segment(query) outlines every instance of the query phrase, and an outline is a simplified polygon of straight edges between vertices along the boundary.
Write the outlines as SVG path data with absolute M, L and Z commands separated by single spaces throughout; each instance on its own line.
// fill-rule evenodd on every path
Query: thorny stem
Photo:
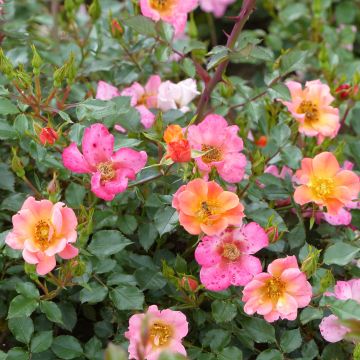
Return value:
M 225 72 L 229 63 L 229 60 L 225 60 L 218 66 L 216 71 L 214 75 L 205 87 L 198 104 L 197 113 L 197 121 L 201 121 L 210 98 L 212 92 L 216 86 L 222 79 L 223 75 Z M 237 40 L 249 16 L 254 9 L 256 4 L 256 0 L 244 0 L 239 16 L 236 18 L 236 22 L 228 39 L 226 46 L 230 51 L 234 49 Z
M 350 111 L 353 106 L 353 101 L 351 100 L 349 101 L 348 101 L 346 109 L 344 114 L 341 120 L 341 127 L 343 127 L 346 121 L 346 119 Z

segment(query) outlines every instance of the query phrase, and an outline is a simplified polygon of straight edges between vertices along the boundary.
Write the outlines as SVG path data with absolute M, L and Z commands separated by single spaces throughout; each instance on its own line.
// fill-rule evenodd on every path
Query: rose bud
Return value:
M 179 285 L 180 287 L 185 289 L 186 290 L 191 290 L 192 292 L 196 291 L 196 290 L 198 287 L 199 286 L 198 281 L 188 276 L 183 276 L 181 280 L 179 280 Z
M 42 128 L 42 129 L 39 136 L 40 142 L 44 145 L 48 144 L 47 143 L 51 145 L 55 143 L 58 138 L 58 134 L 57 133 L 54 129 L 49 127 L 44 127 L 46 128 Z
M 180 162 L 178 163 L 189 162 L 191 159 L 191 150 L 189 142 L 185 139 L 178 141 L 169 143 L 167 147 L 167 157 L 171 158 L 174 162 Z

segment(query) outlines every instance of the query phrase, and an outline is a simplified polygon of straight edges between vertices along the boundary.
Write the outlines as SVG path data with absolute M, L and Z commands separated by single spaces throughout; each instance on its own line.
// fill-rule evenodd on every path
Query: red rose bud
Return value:
M 55 143 L 58 138 L 58 135 L 54 129 L 49 127 L 45 127 L 44 129 L 43 127 L 39 136 L 40 142 L 44 145 L 47 143 L 51 145 Z
M 340 99 L 345 100 L 349 98 L 349 96 L 357 94 L 359 89 L 357 85 L 352 86 L 349 84 L 342 84 L 335 89 L 335 93 L 337 94 Z
M 183 276 L 181 280 L 179 282 L 180 287 L 184 288 L 184 289 L 193 291 L 193 292 L 197 289 L 199 285 L 197 281 L 194 279 L 188 276 Z
M 122 37 L 123 33 L 124 33 L 124 29 L 123 28 L 120 24 L 116 19 L 112 19 L 111 22 L 111 31 L 113 38 Z
M 267 228 L 266 227 L 265 231 L 269 239 L 270 244 L 271 243 L 275 243 L 279 238 L 279 234 L 278 227 L 276 226 L 271 226 Z
M 185 162 L 189 162 L 191 159 L 191 150 L 189 142 L 187 140 L 183 139 L 175 142 L 168 143 L 167 150 L 167 157 L 171 158 L 174 162 L 184 163 Z
M 268 141 L 266 136 L 262 135 L 264 136 L 260 136 L 255 142 L 255 143 L 258 147 L 262 147 L 262 148 L 266 146 L 267 145 L 267 141 Z

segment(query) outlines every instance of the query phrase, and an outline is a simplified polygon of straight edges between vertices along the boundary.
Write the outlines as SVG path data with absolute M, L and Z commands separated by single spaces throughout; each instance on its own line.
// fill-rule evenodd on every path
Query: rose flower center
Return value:
M 50 226 L 47 221 L 43 220 L 41 220 L 36 223 L 34 233 L 34 237 L 35 243 L 39 246 L 42 251 L 46 250 L 50 245 L 52 239 L 49 239 L 50 231 Z
M 218 148 L 207 145 L 202 145 L 202 149 L 201 150 L 206 153 L 201 157 L 203 162 L 208 164 L 208 163 L 220 161 L 222 160 L 222 152 Z
M 159 322 L 154 322 L 150 328 L 149 333 L 149 337 L 152 344 L 152 345 L 156 347 L 165 346 L 170 342 L 172 335 L 172 329 L 169 325 Z
M 281 297 L 284 291 L 285 285 L 278 277 L 274 277 L 267 281 L 266 286 L 266 294 L 271 300 L 276 301 Z
M 223 245 L 223 247 L 222 256 L 227 259 L 231 261 L 235 261 L 236 260 L 240 257 L 241 253 L 240 251 L 236 245 L 232 243 L 227 243 Z
M 326 198 L 330 195 L 331 195 L 334 190 L 335 184 L 334 185 L 334 180 L 329 178 L 315 178 L 311 180 L 310 187 L 313 193 L 319 198 Z
M 316 105 L 310 101 L 306 100 L 303 100 L 297 110 L 297 113 L 301 114 L 305 114 L 305 123 L 311 124 L 319 120 L 319 111 L 317 105 Z
M 170 10 L 171 10 L 174 0 L 150 0 L 150 7 L 160 12 L 164 12 Z
M 98 166 L 98 170 L 101 174 L 101 181 L 108 181 L 113 180 L 116 174 L 114 167 L 112 162 L 106 162 L 104 163 L 100 163 Z
M 211 203 L 204 201 L 202 202 L 201 202 L 199 210 L 197 212 L 197 216 L 198 218 L 202 223 L 209 224 L 212 222 L 211 218 L 212 216 L 217 214 L 217 210 L 218 206 L 217 207 L 216 203 Z

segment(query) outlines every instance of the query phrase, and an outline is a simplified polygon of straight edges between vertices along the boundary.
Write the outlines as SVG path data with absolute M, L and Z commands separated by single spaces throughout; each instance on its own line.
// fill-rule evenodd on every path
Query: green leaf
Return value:
M 213 317 L 216 323 L 229 322 L 234 319 L 237 313 L 237 308 L 235 304 L 218 300 L 216 300 L 211 304 L 212 312 Z
M 8 115 L 15 114 L 19 113 L 19 109 L 9 100 L 5 98 L 0 97 L 0 115 Z
M 172 231 L 176 226 L 178 221 L 178 215 L 177 211 L 173 208 L 168 206 L 168 207 L 163 208 L 159 208 L 154 217 L 155 226 L 161 236 L 167 233 Z
M 33 336 L 31 343 L 31 352 L 34 353 L 39 353 L 45 351 L 51 346 L 53 339 L 53 335 L 52 331 L 41 331 L 39 332 Z
M 205 346 L 210 346 L 211 350 L 214 351 L 219 351 L 223 349 L 228 345 L 231 340 L 231 333 L 222 329 L 212 329 L 206 333 L 201 343 Z
M 33 283 L 27 282 L 20 282 L 16 284 L 16 290 L 19 294 L 23 295 L 28 298 L 35 299 L 39 299 L 40 295 L 39 291 Z
M 249 334 L 254 340 L 255 342 L 264 343 L 271 343 L 276 342 L 275 331 L 274 327 L 264 320 L 259 318 L 247 318 L 240 321 L 243 327 Z
M 119 286 L 111 290 L 109 297 L 112 301 L 117 309 L 122 310 L 142 310 L 144 301 L 144 296 L 143 292 L 136 287 L 132 286 Z
M 29 360 L 29 354 L 24 349 L 16 347 L 15 347 L 10 350 L 9 351 L 7 354 L 6 360 Z
M 196 74 L 196 69 L 193 63 L 188 57 L 184 58 L 182 65 L 183 70 L 187 76 L 191 77 L 189 78 L 194 78 Z
M 74 307 L 71 303 L 67 302 L 63 302 L 58 304 L 62 314 L 62 317 L 63 323 L 59 326 L 69 331 L 72 331 L 76 324 L 77 320 L 77 315 Z
M 294 71 L 304 67 L 304 63 L 307 56 L 307 51 L 293 50 L 291 50 L 280 57 L 280 66 L 281 74 L 286 74 Z
M 94 283 L 89 284 L 89 289 L 87 288 L 83 288 L 80 292 L 80 299 L 81 303 L 86 303 L 93 304 L 98 303 L 104 300 L 106 297 L 108 293 L 108 289 L 105 287 L 99 284 L 94 282 Z
M 29 298 L 26 297 L 22 295 L 18 295 L 12 300 L 9 307 L 8 318 L 10 319 L 16 317 L 26 317 L 31 315 L 33 311 L 37 308 L 38 304 L 37 300 Z
M 216 46 L 207 54 L 211 56 L 210 57 L 207 66 L 207 70 L 210 70 L 218 65 L 223 62 L 229 59 L 229 49 L 225 46 Z
M 49 301 L 41 301 L 40 304 L 40 309 L 47 317 L 50 321 L 58 323 L 62 323 L 62 314 L 60 309 L 56 303 Z
M 219 354 L 218 353 L 217 360 L 242 360 L 243 358 L 242 351 L 238 348 L 234 346 L 230 346 L 232 347 L 228 347 L 224 348 Z
M 271 138 L 275 141 L 278 146 L 279 147 L 283 147 L 287 142 L 288 144 L 291 135 L 291 131 L 289 127 L 287 125 L 283 124 L 279 124 L 274 127 L 271 130 L 270 134 Z
M 0 120 L 0 139 L 5 140 L 9 139 L 13 139 L 17 137 L 17 133 L 15 129 L 7 123 L 3 121 Z
M 120 230 L 126 235 L 132 235 L 135 231 L 137 228 L 138 224 L 135 216 L 134 216 L 126 214 L 120 217 L 119 216 L 118 225 Z
M 69 185 L 66 189 L 65 193 L 65 197 L 67 205 L 72 208 L 78 208 L 82 205 L 87 191 L 86 190 L 83 186 L 72 182 Z
M 148 222 L 147 223 L 141 224 L 139 227 L 138 231 L 139 241 L 141 245 L 145 250 L 147 252 L 154 243 L 158 235 L 158 232 L 156 228 L 152 223 Z
M 166 351 L 162 352 L 158 359 L 159 360 L 187 360 L 187 358 L 186 358 L 180 354 L 175 354 L 171 352 Z
M 322 301 L 327 305 L 329 305 L 332 312 L 342 320 L 356 320 L 360 321 L 360 307 L 358 303 L 354 300 L 339 300 L 334 297 L 330 296 L 325 296 Z
M 340 265 L 342 266 L 347 264 L 352 261 L 360 250 L 360 248 L 341 242 L 337 242 L 336 244 L 332 245 L 326 249 L 324 256 L 324 263 L 328 265 L 333 264 Z
M 61 359 L 66 359 L 64 360 L 73 359 L 82 355 L 83 351 L 82 347 L 78 340 L 74 337 L 73 336 L 61 335 L 63 336 L 59 336 L 54 339 L 51 347 L 52 351 Z
M 354 9 L 354 3 L 351 1 L 340 1 L 336 7 L 335 13 L 335 17 L 338 24 L 352 24 L 355 18 L 357 13 Z
M 300 162 L 303 156 L 301 151 L 298 147 L 291 145 L 287 145 L 281 149 L 281 157 L 284 163 L 289 167 L 293 169 L 295 169 L 299 168 Z
M 282 349 L 285 353 L 290 353 L 301 346 L 302 342 L 302 338 L 299 329 L 296 329 L 292 330 L 286 331 L 282 333 L 280 341 L 280 345 Z
M 88 249 L 91 253 L 100 258 L 106 257 L 119 252 L 132 243 L 131 241 L 122 235 L 122 233 L 116 230 L 102 230 L 95 233 L 89 246 L 88 245 Z
M 283 356 L 280 351 L 279 351 L 275 349 L 269 349 L 264 351 L 256 357 L 256 360 L 282 360 L 284 359 Z
M 136 271 L 134 275 L 139 285 L 139 287 L 143 290 L 149 289 L 150 290 L 157 290 L 161 289 L 165 286 L 167 282 L 162 273 L 156 270 L 145 268 L 141 268 L 137 270 Z
M 25 134 L 29 127 L 28 120 L 25 114 L 19 114 L 15 119 L 13 126 L 16 131 L 20 134 Z
M 11 318 L 8 322 L 8 326 L 11 331 L 17 340 L 23 343 L 28 344 L 34 331 L 34 325 L 32 319 L 29 317 L 23 317 L 19 318 Z
M 323 318 L 323 312 L 321 309 L 313 308 L 308 307 L 303 310 L 302 311 L 300 315 L 300 320 L 302 324 L 306 324 L 312 320 L 321 319 Z
M 5 164 L 0 164 L 0 174 L 1 172 L 0 181 L 0 189 L 11 191 L 14 191 L 14 187 L 15 179 L 14 174 L 10 171 L 9 170 L 7 165 Z
M 136 16 L 134 16 L 127 19 L 123 20 L 123 23 L 131 28 L 140 34 L 152 37 L 157 37 L 157 32 L 155 27 L 155 23 L 148 18 L 140 15 Z

